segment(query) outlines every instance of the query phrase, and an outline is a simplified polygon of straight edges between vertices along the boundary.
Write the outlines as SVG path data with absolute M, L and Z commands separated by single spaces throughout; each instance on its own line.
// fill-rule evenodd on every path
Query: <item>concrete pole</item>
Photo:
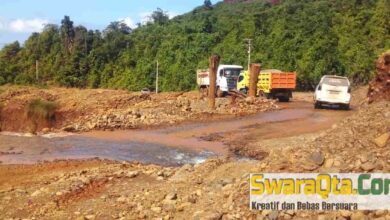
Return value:
M 249 97 L 256 97 L 257 93 L 257 91 L 258 77 L 260 72 L 261 66 L 260 64 L 251 64 L 250 69 L 250 75 L 249 92 Z
M 214 55 L 209 58 L 209 78 L 210 82 L 209 89 L 209 108 L 213 110 L 215 109 L 216 88 L 216 79 L 219 62 L 220 58 L 218 57 L 220 56 Z
M 158 94 L 159 90 L 159 63 L 157 59 L 156 70 L 156 92 L 155 90 L 156 94 Z
M 35 64 L 36 76 L 36 80 L 38 84 L 39 81 L 39 62 L 37 59 Z

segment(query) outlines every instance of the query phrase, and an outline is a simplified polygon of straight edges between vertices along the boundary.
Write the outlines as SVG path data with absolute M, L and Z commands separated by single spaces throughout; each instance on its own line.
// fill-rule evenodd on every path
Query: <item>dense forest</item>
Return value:
M 77 25 L 66 15 L 59 25 L 48 24 L 41 33 L 34 33 L 22 44 L 15 42 L 4 46 L 0 52 L 0 85 L 6 83 L 51 85 L 86 88 L 118 88 L 132 90 L 139 90 L 145 87 L 154 89 L 155 72 L 156 62 L 159 61 L 160 79 L 160 88 L 164 91 L 190 90 L 196 87 L 195 73 L 198 68 L 208 67 L 208 57 L 212 54 L 220 54 L 223 63 L 247 65 L 247 45 L 245 39 L 253 39 L 252 54 L 252 61 L 261 63 L 264 68 L 274 68 L 289 71 L 296 71 L 299 75 L 299 85 L 301 89 L 310 89 L 323 74 L 337 74 L 349 76 L 355 83 L 364 83 L 369 80 L 374 69 L 374 64 L 379 54 L 390 47 L 390 0 L 290 0 L 274 1 L 258 0 L 242 3 L 219 3 L 212 5 L 210 1 L 206 0 L 204 4 L 185 14 L 169 19 L 167 13 L 158 8 L 150 17 L 150 22 L 132 29 L 121 22 L 112 22 L 103 30 L 89 30 L 85 27 Z

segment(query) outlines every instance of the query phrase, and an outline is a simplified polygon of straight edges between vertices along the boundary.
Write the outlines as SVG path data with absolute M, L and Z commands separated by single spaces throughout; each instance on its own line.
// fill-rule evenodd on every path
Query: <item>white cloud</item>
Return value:
M 18 19 L 10 21 L 6 28 L 7 29 L 13 32 L 27 33 L 28 32 L 40 32 L 48 22 L 47 20 L 38 18 L 33 18 L 35 19 Z
M 124 23 L 129 27 L 133 29 L 136 28 L 136 24 L 135 23 L 131 17 L 125 17 L 127 18 L 123 18 L 119 19 L 119 21 Z
M 145 24 L 149 22 L 151 22 L 151 16 L 153 12 L 149 11 L 150 12 L 144 12 L 139 14 L 141 24 Z M 175 12 L 169 11 L 165 11 L 164 9 L 164 13 L 165 12 L 168 14 L 169 18 L 170 19 L 171 19 L 177 16 L 178 15 L 180 14 Z
M 152 13 L 153 12 L 144 12 L 139 14 L 140 19 L 140 23 L 143 24 L 148 24 L 146 23 L 151 22 L 151 18 L 150 17 Z
M 179 13 L 175 12 L 168 12 L 169 18 L 171 19 L 179 15 Z
M 49 23 L 48 20 L 38 18 L 28 19 L 21 19 L 9 20 L 0 18 L 0 31 L 4 31 L 16 33 L 22 33 L 39 32 L 43 29 L 45 25 Z

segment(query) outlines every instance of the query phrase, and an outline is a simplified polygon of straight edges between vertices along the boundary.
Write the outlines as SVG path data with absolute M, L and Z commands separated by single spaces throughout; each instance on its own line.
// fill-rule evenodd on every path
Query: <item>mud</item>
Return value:
M 282 109 L 278 111 L 261 113 L 255 115 L 217 121 L 206 122 L 188 123 L 173 127 L 156 129 L 117 131 L 95 131 L 79 134 L 49 134 L 29 137 L 21 136 L 15 136 L 15 133 L 3 133 L 0 137 L 0 160 L 4 164 L 30 164 L 42 161 L 52 161 L 58 159 L 85 159 L 98 158 L 122 161 L 138 161 L 149 164 L 157 164 L 167 166 L 174 166 L 186 164 L 194 164 L 202 162 L 211 157 L 224 155 L 246 157 L 256 157 L 251 154 L 247 154 L 238 149 L 246 149 L 247 145 L 261 137 L 262 140 L 283 138 L 315 132 L 329 128 L 336 122 L 353 113 L 353 111 L 325 110 L 315 110 L 310 102 L 304 101 L 295 101 L 287 104 L 281 104 Z M 296 99 L 304 98 L 309 94 L 301 94 Z
M 389 103 L 377 103 L 348 111 L 339 111 L 335 109 L 314 110 L 309 95 L 305 94 L 294 102 L 281 106 L 288 116 L 280 117 L 279 112 L 266 113 L 218 122 L 201 122 L 174 127 L 139 131 L 101 132 L 71 136 L 72 139 L 84 139 L 107 143 L 132 142 L 132 138 L 144 141 L 145 153 L 153 150 L 149 146 L 160 142 L 159 138 L 167 137 L 161 143 L 170 145 L 155 153 L 161 154 L 169 149 L 184 150 L 177 142 L 190 143 L 195 147 L 197 143 L 221 144 L 228 147 L 230 152 L 237 149 L 240 154 L 262 159 L 252 160 L 221 156 L 207 159 L 204 163 L 194 165 L 188 164 L 178 167 L 147 165 L 136 162 L 115 162 L 106 160 L 62 161 L 24 165 L 0 165 L 0 219 L 7 219 L 195 219 L 352 219 L 390 219 L 390 214 L 387 210 L 369 211 L 308 212 L 298 211 L 250 211 L 248 201 L 249 173 L 270 172 L 388 172 L 390 168 L 388 164 L 390 140 L 376 139 L 389 131 Z M 27 155 L 28 143 L 32 146 L 41 141 L 56 139 L 52 135 L 43 139 L 27 137 L 16 137 L 17 139 L 28 138 L 22 151 Z M 0 157 L 16 156 L 21 149 L 17 149 L 18 141 L 12 142 L 17 144 L 4 149 L 11 154 L 5 154 Z M 324 163 L 313 163 L 311 156 L 314 152 L 324 159 Z M 61 148 L 72 147 L 64 144 Z M 49 151 L 56 147 L 49 147 Z

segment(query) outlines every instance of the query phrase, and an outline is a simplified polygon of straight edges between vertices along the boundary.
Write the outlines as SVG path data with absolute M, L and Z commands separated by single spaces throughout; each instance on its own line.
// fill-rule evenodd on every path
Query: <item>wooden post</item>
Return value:
M 249 92 L 249 97 L 256 97 L 257 94 L 257 90 L 258 78 L 260 72 L 261 66 L 260 64 L 251 64 L 250 71 L 250 75 Z
M 209 58 L 209 79 L 210 83 L 209 88 L 209 108 L 213 110 L 215 109 L 215 105 L 216 89 L 216 84 L 217 72 L 220 58 L 216 55 L 214 55 Z

